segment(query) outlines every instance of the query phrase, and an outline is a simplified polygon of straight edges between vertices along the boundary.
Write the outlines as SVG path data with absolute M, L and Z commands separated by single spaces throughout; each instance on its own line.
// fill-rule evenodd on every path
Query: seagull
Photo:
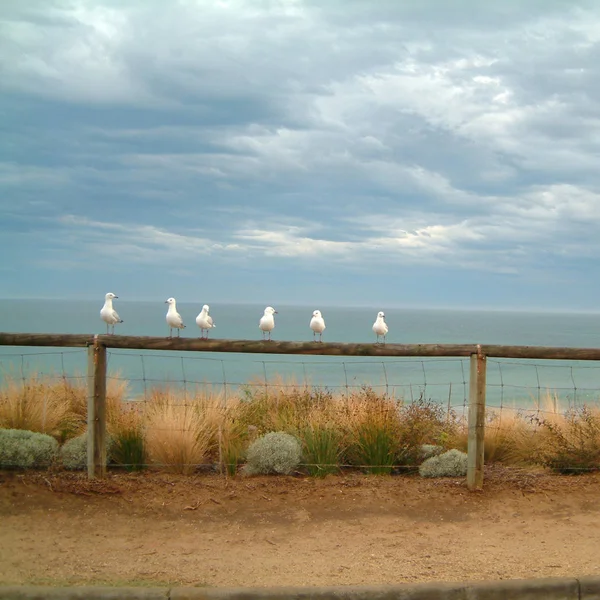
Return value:
M 172 337 L 172 329 L 175 328 L 178 330 L 178 338 L 180 333 L 179 330 L 185 328 L 181 315 L 177 312 L 176 307 L 176 300 L 171 297 L 164 302 L 170 305 L 169 306 L 168 311 L 166 315 L 166 321 L 170 328 L 170 333 L 169 337 Z
M 101 319 L 106 323 L 107 327 L 107 336 L 109 333 L 109 325 L 112 325 L 112 333 L 114 336 L 114 328 L 115 324 L 124 322 L 120 318 L 117 312 L 113 309 L 112 300 L 119 297 L 112 293 L 107 293 L 105 296 L 105 302 L 100 312 Z
M 381 311 L 377 313 L 377 318 L 372 328 L 375 333 L 376 333 L 377 337 L 377 343 L 379 343 L 380 336 L 383 336 L 383 344 L 385 344 L 385 338 L 388 332 L 388 327 L 384 320 L 386 315 Z
M 316 334 L 319 333 L 319 341 L 323 342 L 322 341 L 322 334 L 326 327 L 325 322 L 320 311 L 316 309 L 313 313 L 312 318 L 310 322 L 310 327 L 313 332 L 313 339 L 316 340 Z
M 204 304 L 201 311 L 196 318 L 196 323 L 201 329 L 201 339 L 208 339 L 208 334 L 210 329 L 216 327 L 211 316 L 209 316 L 209 306 Z M 204 338 L 204 330 L 206 330 L 206 338 Z
M 259 327 L 263 333 L 263 341 L 265 338 L 265 333 L 269 332 L 268 333 L 268 340 L 271 341 L 271 332 L 275 326 L 274 316 L 272 316 L 278 312 L 272 307 L 269 306 L 265 308 L 264 313 L 259 322 Z

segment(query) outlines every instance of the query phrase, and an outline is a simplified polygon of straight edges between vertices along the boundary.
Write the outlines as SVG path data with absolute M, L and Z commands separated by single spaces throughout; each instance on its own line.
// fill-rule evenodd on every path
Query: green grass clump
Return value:
M 302 459 L 302 451 L 300 443 L 297 438 L 284 432 L 270 432 L 254 441 L 247 450 L 247 458 L 246 473 L 251 475 L 258 474 L 291 474 L 299 465 Z
M 433 478 L 436 477 L 461 477 L 466 475 L 467 471 L 467 454 L 455 449 L 453 449 L 438 455 L 428 458 L 419 466 L 419 474 L 423 477 Z
M 333 424 L 321 423 L 310 423 L 298 433 L 302 440 L 304 462 L 309 475 L 316 477 L 323 477 L 328 474 L 339 472 L 339 460 L 341 452 L 340 441 L 341 443 L 341 433 L 335 428 Z
M 143 470 L 146 465 L 146 451 L 144 433 L 142 429 L 128 429 L 117 432 L 113 438 L 114 442 L 111 455 L 111 459 L 116 465 L 124 467 L 128 472 Z
M 144 469 L 147 464 L 147 454 L 143 415 L 141 407 L 137 402 L 123 403 L 117 410 L 113 408 L 113 417 L 109 424 L 109 432 L 113 441 L 111 456 L 111 460 L 116 466 L 121 466 L 130 472 Z
M 348 400 L 345 418 L 348 435 L 347 450 L 347 458 L 349 463 L 365 469 L 367 473 L 376 474 L 390 474 L 395 463 L 399 445 L 400 421 L 399 417 L 398 404 L 394 399 L 377 395 L 371 388 L 365 387 L 358 393 L 352 395 Z
M 23 430 L 13 429 L 0 429 L 0 468 L 41 468 L 50 466 L 56 458 L 58 451 L 58 442 L 52 437 L 46 434 Z

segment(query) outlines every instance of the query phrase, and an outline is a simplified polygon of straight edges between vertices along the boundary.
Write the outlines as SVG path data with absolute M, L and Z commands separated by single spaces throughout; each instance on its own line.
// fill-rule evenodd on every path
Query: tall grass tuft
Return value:
M 332 410 L 336 403 L 332 394 L 326 389 L 299 386 L 293 381 L 287 381 L 280 379 L 266 389 L 257 383 L 245 388 L 237 410 L 238 417 L 246 426 L 255 427 L 259 435 L 273 431 L 282 431 L 294 434 L 304 425 L 311 414 L 316 410 L 325 413 Z
M 304 462 L 309 475 L 316 477 L 324 477 L 325 475 L 339 471 L 339 461 L 341 453 L 341 432 L 331 423 L 314 420 L 298 431 L 298 436 L 302 442 Z
M 398 407 L 396 400 L 377 395 L 371 388 L 364 387 L 361 391 L 353 394 L 348 399 L 342 415 L 347 435 L 346 457 L 351 464 L 365 468 L 366 472 L 374 474 L 390 474 L 395 463 L 399 442 L 400 423 Z
M 114 413 L 109 427 L 109 431 L 114 442 L 112 450 L 112 460 L 114 464 L 124 467 L 128 471 L 138 471 L 144 469 L 147 462 L 144 424 L 143 407 L 138 402 L 129 402 L 121 406 L 118 418 Z
M 245 457 L 249 434 L 248 426 L 240 419 L 237 413 L 239 401 L 235 400 L 231 400 L 226 407 L 222 408 L 222 419 L 218 427 L 218 437 L 219 457 L 221 469 L 225 471 L 228 476 L 235 476 L 239 466 L 243 461 Z
M 77 417 L 72 412 L 70 402 L 70 392 L 76 386 L 65 379 L 57 379 L 33 374 L 23 381 L 11 376 L 6 377 L 0 389 L 0 428 L 25 430 L 48 434 L 61 441 L 71 432 L 77 429 Z
M 146 406 L 146 442 L 149 459 L 155 464 L 164 466 L 173 471 L 184 474 L 190 474 L 208 458 L 209 454 L 217 445 L 217 436 L 219 424 L 221 419 L 220 400 L 208 397 L 189 395 L 167 388 L 155 388 L 150 393 L 150 398 Z

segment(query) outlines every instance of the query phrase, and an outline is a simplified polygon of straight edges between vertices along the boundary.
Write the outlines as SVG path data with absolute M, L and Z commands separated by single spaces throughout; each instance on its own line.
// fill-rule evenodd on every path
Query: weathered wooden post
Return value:
M 471 354 L 470 361 L 470 379 L 468 425 L 468 452 L 467 475 L 467 486 L 469 490 L 479 490 L 483 488 L 484 450 L 485 416 L 486 372 L 486 357 L 483 353 L 479 344 L 477 354 Z
M 98 341 L 98 336 L 94 336 L 94 344 L 88 346 L 88 396 L 87 429 L 88 433 L 87 448 L 87 467 L 89 479 L 102 478 L 106 475 L 106 374 L 107 368 L 106 347 Z

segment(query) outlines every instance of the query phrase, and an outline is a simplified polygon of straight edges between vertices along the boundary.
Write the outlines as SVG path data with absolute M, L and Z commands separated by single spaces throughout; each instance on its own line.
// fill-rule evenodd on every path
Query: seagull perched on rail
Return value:
M 319 341 L 322 342 L 322 334 L 326 327 L 324 319 L 320 311 L 316 309 L 313 313 L 312 318 L 310 322 L 310 327 L 313 332 L 313 339 L 316 340 L 316 334 L 319 333 Z
M 113 309 L 112 300 L 118 298 L 114 293 L 109 292 L 105 296 L 105 302 L 100 312 L 101 319 L 106 323 L 107 329 L 107 336 L 109 333 L 109 326 L 112 325 L 112 333 L 114 336 L 114 328 L 115 324 L 124 322 L 119 316 L 117 312 Z
M 176 300 L 171 297 L 164 302 L 170 305 L 169 306 L 168 311 L 166 315 L 166 321 L 170 328 L 170 332 L 169 337 L 172 337 L 172 329 L 176 327 L 178 338 L 180 333 L 180 329 L 185 328 L 181 315 L 177 312 L 176 307 Z
M 385 339 L 388 332 L 388 326 L 385 321 L 385 313 L 381 311 L 377 313 L 377 318 L 372 328 L 377 335 L 377 339 L 376 343 L 379 343 L 380 336 L 383 336 L 383 344 L 385 344 Z
M 204 304 L 201 311 L 196 318 L 196 324 L 200 327 L 201 331 L 201 339 L 208 339 L 209 329 L 216 327 L 211 316 L 209 314 L 210 306 Z M 206 330 L 206 338 L 204 338 L 204 330 Z
M 271 341 L 271 332 L 275 326 L 274 314 L 277 314 L 277 312 L 273 307 L 267 306 L 264 311 L 264 313 L 259 322 L 259 327 L 262 331 L 263 335 L 263 340 L 265 340 L 265 334 L 268 333 L 268 341 Z

